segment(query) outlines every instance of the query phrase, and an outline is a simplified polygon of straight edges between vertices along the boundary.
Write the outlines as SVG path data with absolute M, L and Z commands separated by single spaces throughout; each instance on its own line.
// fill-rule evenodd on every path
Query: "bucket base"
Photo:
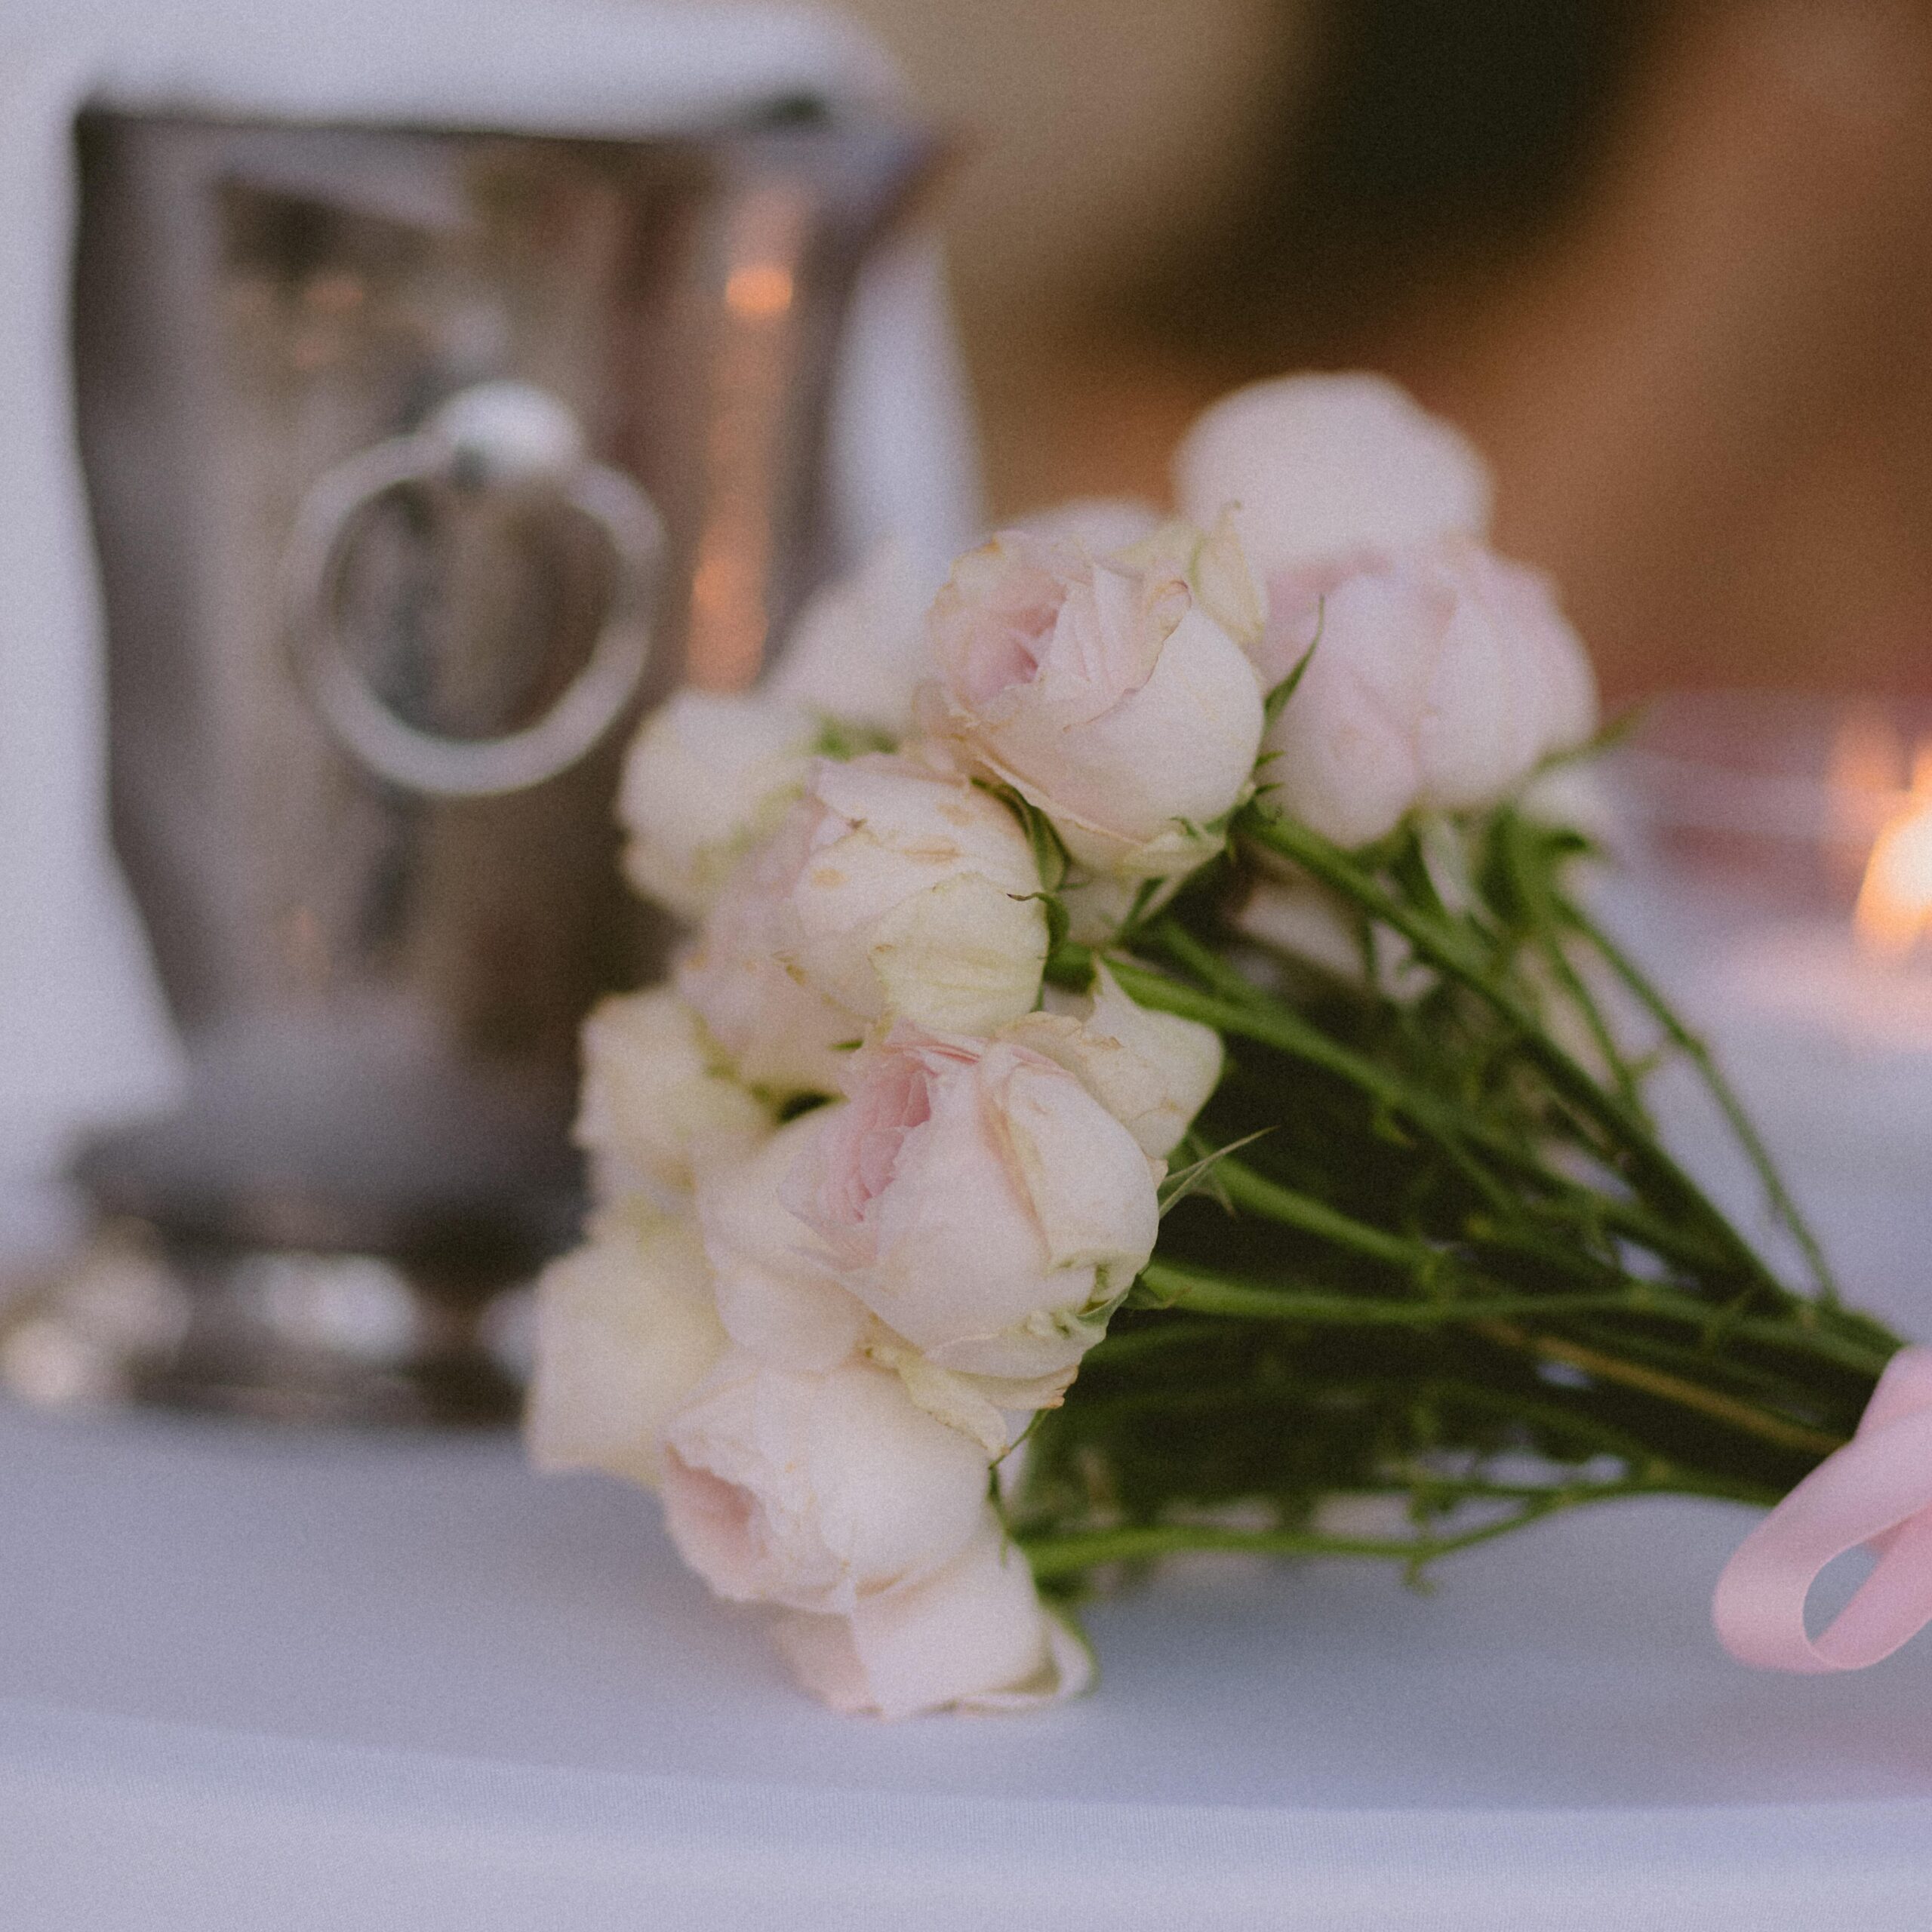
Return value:
M 77 1407 L 134 1404 L 231 1414 L 240 1419 L 283 1423 L 401 1426 L 492 1426 L 513 1423 L 521 1404 L 531 1300 L 528 1284 L 467 1284 L 444 1277 L 429 1280 L 382 1256 L 171 1241 L 146 1223 L 104 1222 L 71 1263 L 10 1297 L 0 1313 L 0 1384 L 16 1397 L 46 1407 Z

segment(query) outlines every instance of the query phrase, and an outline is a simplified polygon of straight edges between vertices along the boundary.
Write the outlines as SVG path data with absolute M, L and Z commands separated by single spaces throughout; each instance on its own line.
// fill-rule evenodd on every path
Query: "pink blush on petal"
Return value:
M 870 1080 L 831 1136 L 825 1149 L 828 1174 L 823 1204 L 829 1220 L 848 1227 L 862 1226 L 872 1203 L 891 1186 L 906 1137 L 931 1118 L 930 1073 L 912 1056 L 896 1056 Z
M 1044 569 L 1029 567 L 1015 571 L 972 624 L 956 668 L 961 694 L 975 706 L 983 706 L 1009 688 L 1030 682 L 1037 675 L 1051 644 L 1066 595 L 1066 586 Z
M 754 1522 L 757 1507 L 749 1491 L 707 1470 L 688 1463 L 673 1451 L 667 1454 L 663 1500 L 672 1533 L 696 1568 L 719 1592 L 741 1599 L 754 1592 L 762 1541 Z

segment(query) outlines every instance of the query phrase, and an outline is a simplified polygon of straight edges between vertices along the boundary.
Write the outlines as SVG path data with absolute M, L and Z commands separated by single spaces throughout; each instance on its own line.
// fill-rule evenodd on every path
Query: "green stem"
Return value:
M 1619 1313 L 1727 1335 L 1876 1379 L 1892 1352 L 1783 1318 L 1736 1315 L 1654 1283 L 1633 1281 L 1571 1294 L 1499 1294 L 1487 1287 L 1475 1294 L 1424 1300 L 1399 1300 L 1275 1286 L 1232 1276 L 1192 1264 L 1157 1259 L 1148 1263 L 1140 1278 L 1164 1306 L 1204 1315 L 1338 1327 L 1436 1327 L 1472 1324 L 1494 1316 L 1543 1320 L 1594 1313 Z
M 1638 1075 L 1622 1051 L 1599 1003 L 1565 950 L 1559 935 L 1564 922 L 1546 869 L 1533 863 L 1527 822 L 1512 811 L 1497 815 L 1495 836 L 1511 893 L 1531 940 L 1554 982 L 1581 1017 L 1599 1057 L 1611 1075 L 1620 1099 L 1647 1122 Z
M 1630 1276 L 1573 1247 L 1509 1227 L 1477 1223 L 1469 1231 L 1477 1247 L 1519 1255 L 1574 1281 L 1589 1283 L 1593 1293 L 1615 1295 L 1629 1312 L 1697 1327 L 1710 1342 L 1727 1334 L 1822 1361 L 1856 1374 L 1876 1377 L 1900 1344 L 1893 1338 L 1850 1331 L 1835 1310 L 1802 1301 L 1780 1315 L 1755 1315 L 1717 1305 L 1660 1282 Z
M 1695 1412 L 1786 1449 L 1822 1457 L 1842 1447 L 1848 1438 L 1788 1420 L 1718 1390 L 1561 1337 L 1527 1333 L 1508 1321 L 1475 1324 L 1475 1332 L 1504 1347 L 1580 1371 L 1594 1377 L 1638 1391 Z
M 1424 1240 L 1392 1234 L 1333 1208 L 1318 1199 L 1267 1179 L 1232 1157 L 1218 1162 L 1214 1171 L 1217 1181 L 1234 1206 L 1283 1226 L 1291 1226 L 1367 1258 L 1385 1263 L 1427 1282 L 1437 1279 L 1447 1257 Z
M 1464 1128 L 1433 1097 L 1412 1088 L 1386 1069 L 1340 1044 L 1294 1010 L 1272 1001 L 1206 951 L 1173 921 L 1167 919 L 1155 929 L 1152 937 L 1190 970 L 1222 986 L 1218 992 L 1205 992 L 1181 983 L 1121 955 L 1109 955 L 1108 965 L 1118 984 L 1137 1004 L 1199 1020 L 1223 1032 L 1250 1038 L 1335 1075 L 1382 1104 L 1408 1115 L 1435 1137 L 1454 1140 Z
M 1401 1300 L 1273 1287 L 1243 1281 L 1183 1264 L 1155 1260 L 1144 1268 L 1140 1280 L 1164 1304 L 1200 1314 L 1321 1326 L 1426 1327 L 1465 1324 L 1485 1319 L 1611 1311 L 1630 1306 L 1628 1293 L 1509 1296 L 1487 1295 L 1451 1300 Z
M 1655 985 L 1629 955 L 1576 903 L 1560 896 L 1553 901 L 1558 912 L 1594 949 L 1678 1051 L 1687 1057 L 1752 1166 L 1770 1207 L 1799 1244 L 1822 1300 L 1829 1304 L 1837 1302 L 1839 1291 L 1820 1243 L 1782 1179 L 1774 1161 L 1704 1041 L 1686 1027 Z
M 1764 1263 L 1665 1149 L 1634 1111 L 1604 1088 L 1551 1038 L 1535 1014 L 1493 979 L 1481 958 L 1472 957 L 1462 933 L 1446 922 L 1420 915 L 1394 897 L 1340 850 L 1304 826 L 1251 810 L 1244 817 L 1243 830 L 1259 844 L 1296 863 L 1409 940 L 1418 956 L 1485 1002 L 1516 1036 L 1521 1051 L 1543 1073 L 1557 1096 L 1603 1131 L 1654 1186 L 1706 1228 L 1738 1270 L 1783 1303 L 1792 1298 Z
M 1454 1374 L 1434 1374 L 1414 1381 L 1392 1382 L 1374 1377 L 1217 1386 L 1131 1388 L 1119 1391 L 1091 1390 L 1083 1377 L 1080 1413 L 1087 1418 L 1167 1418 L 1236 1407 L 1274 1409 L 1321 1397 L 1362 1403 L 1447 1404 L 1478 1411 L 1497 1420 L 1576 1440 L 1625 1463 L 1631 1475 L 1659 1492 L 1718 1496 L 1770 1505 L 1783 1495 L 1782 1487 L 1741 1481 L 1735 1475 L 1689 1469 L 1661 1452 L 1654 1441 L 1580 1405 L 1586 1395 L 1558 1401 Z M 1091 1368 L 1101 1367 L 1105 1343 L 1088 1359 Z
M 1641 1479 L 1547 1491 L 1500 1519 L 1451 1534 L 1383 1538 L 1333 1535 L 1303 1529 L 1248 1530 L 1214 1524 L 1164 1523 L 1017 1537 L 1038 1580 L 1045 1581 L 1109 1564 L 1146 1562 L 1187 1552 L 1214 1551 L 1314 1558 L 1362 1557 L 1401 1561 L 1414 1570 L 1444 1556 L 1471 1548 L 1563 1511 L 1592 1503 L 1636 1497 L 1669 1494 L 1722 1497 L 1723 1500 L 1761 1502 L 1765 1495 L 1687 1477 L 1679 1481 Z
M 1230 1036 L 1248 1038 L 1333 1074 L 1414 1126 L 1438 1146 L 1493 1206 L 1550 1213 L 1570 1227 L 1614 1229 L 1672 1261 L 1695 1269 L 1723 1265 L 1724 1256 L 1652 1214 L 1639 1203 L 1602 1194 L 1553 1171 L 1472 1113 L 1411 1084 L 1376 1063 L 1339 1044 L 1302 1017 L 1252 986 L 1170 920 L 1157 927 L 1150 937 L 1191 971 L 1211 967 L 1213 980 L 1226 992 L 1203 992 L 1118 956 L 1108 960 L 1118 984 L 1139 1004 L 1195 1020 Z M 1547 1198 L 1513 1196 L 1472 1158 L 1472 1148 L 1496 1161 Z

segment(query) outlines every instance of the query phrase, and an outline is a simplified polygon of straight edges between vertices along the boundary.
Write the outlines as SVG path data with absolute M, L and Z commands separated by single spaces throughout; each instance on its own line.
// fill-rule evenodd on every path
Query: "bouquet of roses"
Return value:
M 809 606 L 770 681 L 746 694 L 682 694 L 651 719 L 629 758 L 622 797 L 632 881 L 694 927 L 666 985 L 605 1002 L 588 1021 L 581 1120 L 599 1201 L 585 1243 L 544 1278 L 528 1438 L 542 1466 L 598 1467 L 657 1488 L 678 1549 L 719 1595 L 779 1607 L 777 1641 L 808 1687 L 843 1710 L 1023 1707 L 1078 1689 L 1091 1670 L 1069 1612 L 1094 1577 L 1195 1549 L 1432 1559 L 1589 1501 L 1675 1492 L 1781 1505 L 1727 1574 L 1720 1627 L 1751 1660 L 1825 1668 L 1893 1647 L 1927 1613 L 1932 1377 L 1878 1324 L 1840 1306 L 1801 1223 L 1701 1046 L 1591 915 L 1574 875 L 1592 848 L 1560 806 L 1597 724 L 1588 662 L 1542 578 L 1487 549 L 1487 479 L 1461 438 L 1370 378 L 1301 378 L 1243 392 L 1208 413 L 1180 452 L 1181 521 L 1078 505 L 968 553 L 931 603 L 891 550 Z M 1695 1063 L 1817 1272 L 1803 1290 L 1782 1281 L 1658 1139 L 1646 1077 L 1667 1056 Z M 1804 1636 L 1804 1586 L 1831 1554 L 1891 1531 L 1886 1561 L 1823 1648 Z

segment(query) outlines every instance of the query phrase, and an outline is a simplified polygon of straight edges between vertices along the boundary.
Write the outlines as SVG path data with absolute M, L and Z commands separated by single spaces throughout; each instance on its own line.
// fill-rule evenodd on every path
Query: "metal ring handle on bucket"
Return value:
M 285 558 L 291 651 L 296 670 L 315 709 L 337 742 L 368 770 L 392 784 L 425 795 L 450 798 L 499 796 L 535 786 L 570 768 L 598 741 L 629 706 L 641 680 L 649 651 L 651 604 L 665 546 L 662 522 L 647 495 L 626 475 L 586 460 L 581 432 L 569 409 L 541 389 L 498 381 L 466 389 L 448 401 L 421 429 L 373 447 L 325 473 L 309 490 L 298 512 Z M 475 488 L 500 485 L 549 491 L 597 524 L 611 546 L 617 565 L 610 612 L 580 672 L 542 718 L 512 732 L 484 739 L 448 738 L 408 724 L 382 700 L 344 650 L 332 604 L 355 518 L 391 490 L 438 480 Z

